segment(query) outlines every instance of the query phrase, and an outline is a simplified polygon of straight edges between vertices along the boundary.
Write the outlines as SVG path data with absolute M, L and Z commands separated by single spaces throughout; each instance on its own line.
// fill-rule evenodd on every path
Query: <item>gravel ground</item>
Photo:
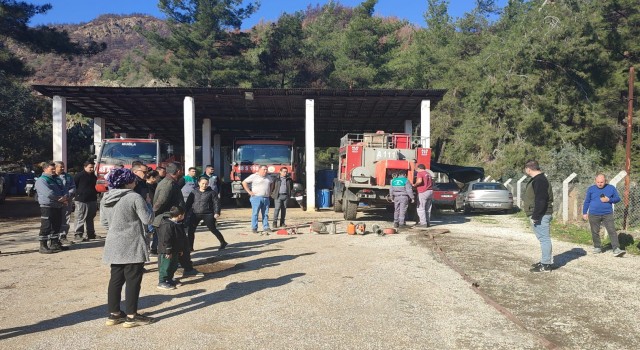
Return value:
M 103 240 L 74 244 L 69 251 L 51 255 L 35 254 L 38 218 L 0 219 L 0 349 L 108 349 L 130 347 L 145 349 L 185 348 L 230 349 L 542 349 L 541 336 L 558 345 L 576 349 L 638 349 L 637 320 L 640 303 L 633 293 L 638 288 L 631 275 L 638 267 L 638 257 L 613 258 L 607 254 L 591 257 L 589 247 L 554 242 L 554 253 L 560 269 L 548 274 L 530 274 L 527 266 L 539 256 L 538 242 L 521 221 L 511 216 L 466 216 L 442 212 L 436 219 L 436 228 L 446 228 L 452 232 L 430 239 L 421 231 L 408 230 L 398 235 L 380 237 L 376 235 L 350 236 L 345 234 L 346 223 L 333 211 L 306 212 L 290 208 L 289 224 L 335 220 L 340 234 L 333 235 L 304 233 L 290 236 L 260 236 L 249 233 L 249 209 L 226 209 L 218 225 L 230 244 L 225 251 L 217 251 L 218 241 L 201 226 L 197 232 L 194 260 L 206 277 L 185 279 L 175 291 L 156 290 L 157 271 L 152 261 L 142 283 L 140 310 L 157 318 L 156 324 L 130 329 L 105 325 L 108 267 L 101 264 Z M 434 251 L 436 243 L 452 261 L 480 285 L 479 289 L 509 310 L 525 325 L 521 327 L 491 306 L 460 275 L 445 264 Z M 369 225 L 389 219 L 385 211 L 372 211 L 358 215 Z

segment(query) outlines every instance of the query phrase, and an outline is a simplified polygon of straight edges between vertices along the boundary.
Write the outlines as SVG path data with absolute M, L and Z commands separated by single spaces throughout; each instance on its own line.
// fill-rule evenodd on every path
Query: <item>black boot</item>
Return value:
M 283 221 L 282 219 L 280 222 L 280 227 L 282 227 L 286 226 L 285 223 L 284 219 Z
M 50 241 L 50 250 L 52 250 L 55 252 L 59 252 L 64 250 L 68 250 L 68 247 L 66 247 L 62 246 L 62 245 L 58 239 L 53 239 L 51 240 Z
M 40 242 L 39 253 L 44 254 L 50 254 L 55 253 L 53 250 L 49 249 L 48 244 L 47 246 L 47 241 L 41 240 Z
M 277 222 L 278 221 L 273 221 L 272 226 L 274 227 L 272 228 L 277 228 L 278 227 Z

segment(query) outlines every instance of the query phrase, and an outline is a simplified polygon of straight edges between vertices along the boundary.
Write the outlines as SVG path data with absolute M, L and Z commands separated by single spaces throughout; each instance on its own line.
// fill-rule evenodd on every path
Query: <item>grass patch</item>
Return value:
M 592 246 L 591 233 L 588 224 L 581 225 L 572 223 L 564 224 L 559 220 L 555 218 L 551 223 L 551 234 L 552 238 L 562 241 Z M 632 235 L 625 233 L 618 232 L 619 240 L 621 248 L 625 249 L 628 254 L 640 255 L 640 240 L 635 240 Z M 605 249 L 610 249 L 611 245 L 607 234 L 603 230 L 602 244 Z M 516 215 L 523 220 L 525 225 L 528 225 L 529 220 L 523 212 L 521 212 Z
M 494 217 L 490 216 L 475 216 L 474 218 L 473 216 L 473 220 L 481 223 L 492 224 L 496 224 L 499 222 Z

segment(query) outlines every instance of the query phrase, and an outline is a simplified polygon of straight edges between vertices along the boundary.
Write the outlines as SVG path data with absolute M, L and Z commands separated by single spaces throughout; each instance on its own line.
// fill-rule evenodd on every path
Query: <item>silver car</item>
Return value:
M 513 197 L 511 193 L 505 186 L 500 183 L 494 182 L 477 182 L 473 183 L 467 183 L 461 190 L 456 199 L 455 206 L 456 211 L 464 210 L 465 213 L 469 213 L 472 211 L 495 211 L 509 213 L 513 211 Z

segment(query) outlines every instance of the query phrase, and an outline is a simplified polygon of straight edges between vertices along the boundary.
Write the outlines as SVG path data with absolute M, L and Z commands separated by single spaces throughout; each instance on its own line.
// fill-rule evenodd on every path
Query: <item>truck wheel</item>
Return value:
M 343 212 L 343 207 L 344 199 L 342 195 L 340 195 L 340 201 L 338 198 L 338 191 L 337 193 L 334 186 L 334 191 L 333 202 L 334 212 Z
M 343 200 L 344 218 L 346 220 L 355 220 L 357 215 L 357 212 L 358 202 L 355 202 L 345 199 Z

